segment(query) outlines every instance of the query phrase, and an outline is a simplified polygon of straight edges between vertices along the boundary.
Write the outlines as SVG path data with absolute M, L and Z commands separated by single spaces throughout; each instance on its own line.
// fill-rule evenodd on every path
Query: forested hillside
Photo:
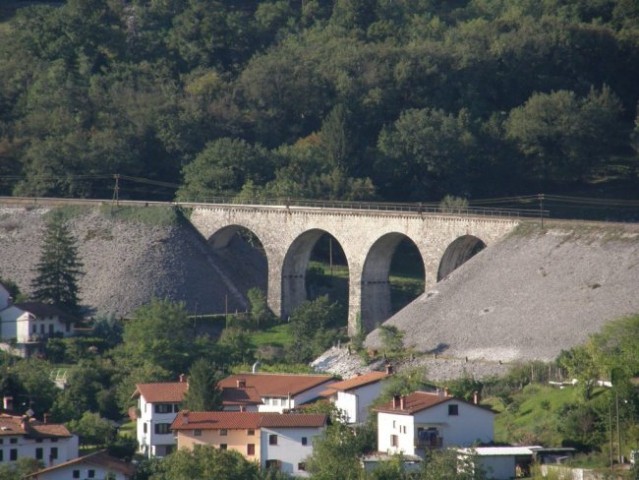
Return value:
M 437 201 L 447 194 L 471 199 L 542 192 L 583 192 L 595 185 L 613 185 L 625 193 L 639 187 L 639 130 L 637 108 L 639 93 L 639 4 L 633 0 L 266 0 L 262 1 L 130 0 L 69 0 L 65 2 L 14 2 L 15 8 L 0 8 L 0 195 L 111 196 L 114 174 L 151 179 L 153 184 L 121 185 L 122 197 L 203 200 L 216 195 L 415 201 Z

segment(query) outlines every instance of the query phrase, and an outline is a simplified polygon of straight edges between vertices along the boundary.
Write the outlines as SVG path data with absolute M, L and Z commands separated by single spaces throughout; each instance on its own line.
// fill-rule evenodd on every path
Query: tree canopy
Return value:
M 216 194 L 235 195 L 412 201 L 437 201 L 447 194 L 470 198 L 594 186 L 601 189 L 602 179 L 636 188 L 639 183 L 637 104 L 639 97 L 639 13 L 635 3 L 624 0 L 545 2 L 484 0 L 395 2 L 261 0 L 257 2 L 109 2 L 72 0 L 55 3 L 28 2 L 3 21 L 0 38 L 0 193 L 110 197 L 113 174 L 147 178 L 158 184 L 122 185 L 122 197 L 204 199 Z

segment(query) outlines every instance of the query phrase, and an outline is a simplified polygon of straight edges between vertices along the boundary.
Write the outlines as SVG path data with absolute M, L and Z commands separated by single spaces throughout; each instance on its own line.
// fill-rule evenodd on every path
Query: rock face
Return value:
M 405 343 L 417 351 L 430 353 L 431 365 L 434 357 L 451 359 L 455 364 L 455 373 L 468 369 L 479 372 L 481 365 L 494 372 L 496 365 L 523 360 L 553 360 L 563 350 L 584 342 L 590 334 L 598 332 L 605 323 L 624 316 L 639 313 L 639 225 L 614 225 L 616 226 L 556 224 L 542 231 L 524 227 L 505 239 L 481 252 L 387 321 L 405 332 Z M 378 347 L 382 344 L 377 330 L 367 337 L 366 346 Z M 433 377 L 448 376 L 438 371 Z
M 79 283 L 81 302 L 92 313 L 112 313 L 118 316 L 125 316 L 154 297 L 184 302 L 189 311 L 200 314 L 245 311 L 247 307 L 246 291 L 253 286 L 266 287 L 266 262 L 258 253 L 242 244 L 239 238 L 224 252 L 217 255 L 187 222 L 180 221 L 170 225 L 153 225 L 143 222 L 110 218 L 98 209 L 87 208 L 82 213 L 71 216 L 67 222 L 77 241 L 80 257 L 84 265 L 85 274 Z M 0 276 L 15 281 L 24 293 L 29 293 L 37 262 L 48 209 L 0 208 Z M 235 263 L 238 258 L 242 260 L 243 270 L 251 270 L 249 275 L 244 274 Z

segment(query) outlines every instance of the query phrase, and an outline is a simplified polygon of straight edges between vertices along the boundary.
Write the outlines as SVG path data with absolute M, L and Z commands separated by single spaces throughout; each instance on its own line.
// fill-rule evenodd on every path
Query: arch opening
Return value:
M 416 245 L 411 239 L 400 233 L 389 233 L 378 239 L 373 245 L 367 255 L 362 274 L 361 311 L 361 328 L 367 333 L 412 301 L 424 291 L 425 268 L 423 259 Z
M 486 244 L 479 238 L 471 235 L 464 235 L 453 241 L 447 248 L 442 258 L 438 269 L 437 280 L 439 282 L 460 266 L 485 248 Z
M 246 299 L 247 293 L 251 288 L 258 288 L 266 294 L 268 286 L 268 263 L 266 254 L 262 243 L 254 232 L 240 225 L 229 225 L 219 230 L 209 237 L 208 242 L 217 261 L 223 266 L 225 271 L 232 272 L 234 286 L 235 284 Z
M 326 295 L 331 303 L 336 302 L 339 306 L 338 318 L 335 318 L 332 327 L 341 327 L 346 325 L 348 306 L 348 288 L 349 272 L 346 257 L 340 244 L 330 233 L 317 229 L 302 233 L 291 245 L 285 257 L 282 272 L 282 315 L 285 319 L 292 314 L 294 310 L 306 300 L 313 300 Z

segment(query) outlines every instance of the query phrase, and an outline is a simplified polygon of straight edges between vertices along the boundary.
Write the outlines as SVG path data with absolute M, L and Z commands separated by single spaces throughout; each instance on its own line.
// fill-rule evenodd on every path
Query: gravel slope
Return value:
M 191 312 L 203 313 L 223 313 L 227 307 L 229 311 L 244 311 L 246 307 L 246 289 L 256 285 L 236 268 L 234 251 L 240 252 L 243 264 L 250 264 L 254 273 L 262 272 L 263 284 L 266 278 L 266 262 L 253 252 L 237 244 L 220 257 L 213 252 L 199 234 L 190 225 L 154 226 L 139 222 L 109 219 L 96 209 L 74 217 L 69 222 L 70 229 L 78 241 L 79 255 L 84 264 L 85 273 L 80 282 L 81 303 L 93 312 L 108 312 L 124 317 L 139 306 L 147 303 L 154 297 L 183 301 Z M 45 222 L 43 217 L 49 209 L 0 208 L 0 276 L 11 279 L 17 283 L 23 292 L 29 293 L 39 253 Z
M 557 224 L 543 231 L 535 230 L 517 233 L 478 254 L 386 322 L 405 332 L 405 343 L 418 351 L 431 353 L 427 360 L 415 361 L 428 364 L 435 377 L 457 376 L 465 371 L 476 375 L 496 373 L 508 362 L 537 359 L 552 360 L 563 350 L 581 343 L 611 320 L 639 312 L 639 225 L 599 226 L 574 226 L 570 224 Z M 366 346 L 380 347 L 380 337 L 375 330 L 367 337 Z

